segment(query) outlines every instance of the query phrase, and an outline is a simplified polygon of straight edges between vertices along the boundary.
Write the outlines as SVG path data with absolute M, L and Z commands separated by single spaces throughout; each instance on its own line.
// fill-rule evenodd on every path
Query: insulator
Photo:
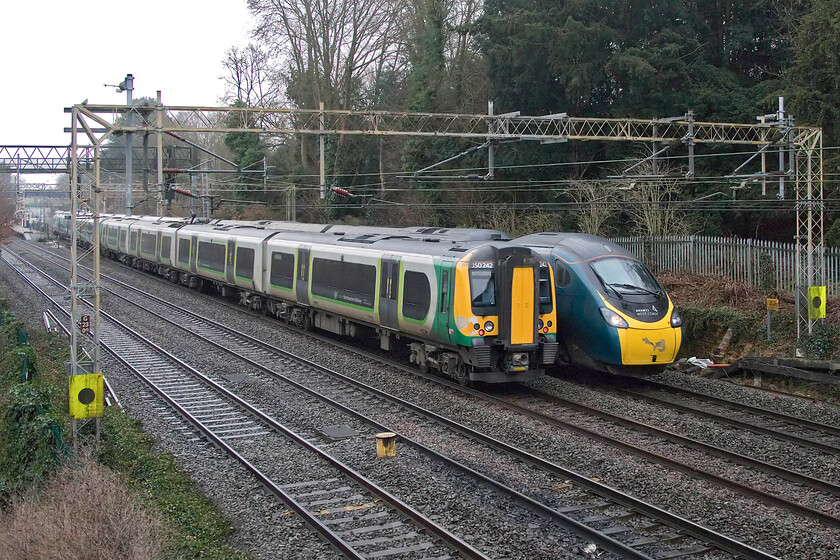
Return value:
M 195 198 L 195 194 L 194 196 L 190 191 L 183 189 L 179 187 L 171 187 L 171 191 L 180 194 L 190 197 Z

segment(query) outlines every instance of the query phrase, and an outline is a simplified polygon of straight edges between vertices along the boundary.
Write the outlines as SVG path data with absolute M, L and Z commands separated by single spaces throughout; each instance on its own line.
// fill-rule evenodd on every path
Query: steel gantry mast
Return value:
M 572 117 L 564 113 L 541 116 L 524 116 L 516 112 L 497 115 L 324 110 L 277 109 L 242 107 L 162 106 L 159 96 L 151 118 L 139 111 L 131 121 L 127 116 L 137 111 L 128 106 L 83 104 L 73 105 L 73 143 L 75 147 L 77 126 L 81 126 L 96 150 L 95 163 L 103 141 L 114 132 L 169 134 L 250 132 L 270 135 L 291 134 L 313 135 L 322 138 L 333 135 L 447 137 L 481 140 L 491 147 L 502 141 L 534 141 L 545 143 L 592 140 L 645 142 L 653 145 L 655 155 L 665 145 L 685 145 L 689 158 L 689 176 L 693 174 L 694 151 L 697 144 L 754 146 L 757 152 L 779 150 L 782 169 L 776 174 L 781 182 L 786 178 L 795 182 L 797 223 L 797 295 L 806 287 L 824 284 L 822 129 L 796 126 L 780 111 L 778 119 L 756 124 L 721 123 L 696 121 L 692 113 L 668 119 L 618 119 Z M 91 182 L 92 219 L 98 226 L 98 210 L 95 197 L 99 183 L 97 162 Z M 803 311 L 797 296 L 798 337 L 803 327 L 810 333 L 814 323 Z M 158 196 L 162 198 L 162 173 L 158 170 Z M 93 252 L 98 260 L 98 229 Z M 78 186 L 74 179 L 72 186 L 75 201 Z M 93 286 L 98 296 L 98 279 L 96 275 Z M 158 163 L 162 159 L 158 141 Z M 248 123 L 244 126 L 234 126 L 230 123 Z

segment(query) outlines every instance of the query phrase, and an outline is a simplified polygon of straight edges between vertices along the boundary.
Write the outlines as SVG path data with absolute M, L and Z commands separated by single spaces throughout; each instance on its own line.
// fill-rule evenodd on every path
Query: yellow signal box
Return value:
M 821 319 L 826 317 L 826 286 L 810 286 L 808 289 L 808 319 Z
M 69 411 L 72 419 L 98 418 L 103 416 L 104 408 L 104 385 L 102 373 L 88 374 L 71 375 L 69 379 Z

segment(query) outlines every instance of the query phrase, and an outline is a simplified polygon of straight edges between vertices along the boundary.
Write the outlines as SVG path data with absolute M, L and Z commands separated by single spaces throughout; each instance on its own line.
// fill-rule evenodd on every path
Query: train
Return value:
M 214 292 L 237 299 L 238 303 L 306 329 L 318 329 L 349 337 L 375 336 L 382 350 L 404 354 L 423 371 L 434 370 L 463 384 L 525 382 L 539 378 L 555 360 L 558 346 L 553 272 L 547 261 L 529 248 L 511 241 L 509 235 L 493 230 L 430 228 L 392 228 L 214 220 L 199 224 L 187 219 L 144 216 L 100 215 L 100 252 L 105 256 L 192 288 Z M 52 219 L 53 229 L 58 236 L 70 238 L 70 212 L 56 212 Z M 91 244 L 94 232 L 91 219 L 82 219 L 79 242 Z
M 682 322 L 678 312 L 666 291 L 646 266 L 630 252 L 602 237 L 578 233 L 545 232 L 533 234 L 513 239 L 516 243 L 530 247 L 549 263 L 553 271 L 555 303 L 559 320 L 557 339 L 559 343 L 556 361 L 559 366 L 573 365 L 622 376 L 643 376 L 660 371 L 675 361 L 682 341 Z

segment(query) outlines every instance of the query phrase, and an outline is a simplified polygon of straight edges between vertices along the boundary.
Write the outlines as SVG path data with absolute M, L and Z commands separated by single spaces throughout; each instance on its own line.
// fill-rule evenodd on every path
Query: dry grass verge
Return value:
M 57 477 L 53 479 L 38 493 L 33 492 L 16 500 L 11 511 L 0 517 L 0 549 L 5 560 L 149 560 L 161 557 L 167 540 L 161 516 L 142 508 L 116 474 L 86 457 L 60 469 Z

